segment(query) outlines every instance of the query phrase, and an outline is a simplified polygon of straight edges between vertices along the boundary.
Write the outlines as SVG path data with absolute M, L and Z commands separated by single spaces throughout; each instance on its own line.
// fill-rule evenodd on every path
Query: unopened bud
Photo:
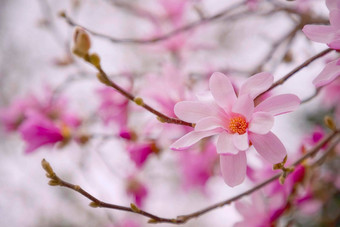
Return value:
M 56 186 L 60 185 L 58 181 L 51 179 L 53 180 L 51 180 L 47 183 L 51 186 Z
M 98 54 L 94 53 L 90 55 L 89 59 L 90 63 L 94 65 L 95 67 L 99 68 L 100 66 L 100 56 L 99 58 Z
M 41 164 L 43 168 L 47 173 L 49 176 L 53 175 L 53 173 L 54 173 L 52 168 L 49 163 L 50 162 L 47 162 L 44 158 L 41 162 Z
M 325 125 L 330 129 L 334 131 L 336 130 L 336 125 L 332 117 L 328 116 L 325 116 L 324 119 Z
M 158 116 L 157 119 L 159 121 L 162 123 L 165 123 L 166 122 L 164 118 Z
M 279 181 L 281 185 L 283 185 L 285 181 L 286 177 L 285 174 L 283 174 L 279 177 Z
M 95 208 L 99 207 L 99 204 L 95 202 L 91 202 L 90 201 L 89 206 Z
M 99 72 L 98 74 L 97 72 L 97 77 L 100 82 L 109 86 L 111 86 L 111 82 L 104 76 L 103 75 L 103 74 Z
M 142 106 L 144 103 L 143 99 L 140 97 L 136 97 L 135 96 L 134 101 L 137 105 Z
M 131 203 L 130 206 L 133 211 L 137 213 L 141 212 L 140 211 L 140 209 L 133 203 Z
M 74 42 L 73 53 L 80 57 L 84 57 L 88 52 L 91 46 L 91 43 L 90 38 L 86 31 L 83 29 L 79 27 L 76 27 L 74 33 L 74 38 L 73 36 Z

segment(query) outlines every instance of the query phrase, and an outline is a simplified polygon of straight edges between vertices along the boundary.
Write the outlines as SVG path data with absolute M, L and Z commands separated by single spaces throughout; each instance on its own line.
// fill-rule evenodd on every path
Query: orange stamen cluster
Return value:
M 229 123 L 229 128 L 232 134 L 233 133 L 237 133 L 241 135 L 245 133 L 248 126 L 248 124 L 245 119 L 244 117 L 239 116 L 231 119 Z

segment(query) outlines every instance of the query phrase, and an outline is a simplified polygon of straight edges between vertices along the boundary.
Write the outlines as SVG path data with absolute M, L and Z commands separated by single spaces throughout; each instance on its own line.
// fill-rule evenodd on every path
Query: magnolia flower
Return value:
M 27 148 L 25 149 L 25 153 L 30 153 L 42 146 L 47 145 L 52 145 L 60 141 L 64 141 L 64 137 L 60 128 L 56 127 L 54 123 L 43 115 L 39 114 L 33 114 L 20 126 L 19 131 L 21 134 L 22 138 L 27 144 Z
M 330 11 L 329 17 L 330 25 L 305 25 L 302 30 L 309 39 L 313 41 L 327 44 L 331 48 L 336 50 L 340 50 L 340 0 L 329 0 L 325 2 L 327 6 Z M 337 78 L 340 74 L 340 59 L 338 59 L 329 63 L 328 63 L 321 73 L 313 80 L 313 84 L 317 87 L 323 86 L 328 84 Z
M 241 86 L 237 95 L 228 77 L 221 73 L 214 73 L 209 80 L 209 85 L 212 98 L 208 100 L 194 101 L 186 101 L 180 102 L 175 105 L 175 114 L 181 119 L 195 124 L 194 131 L 189 132 L 170 146 L 175 150 L 181 150 L 187 148 L 201 139 L 213 135 L 218 135 L 217 144 L 217 153 L 220 154 L 220 162 L 222 175 L 226 184 L 233 187 L 243 182 L 246 174 L 246 151 L 252 145 L 262 157 L 273 164 L 281 162 L 286 154 L 286 149 L 279 139 L 270 131 L 274 123 L 274 116 L 292 111 L 296 109 L 300 102 L 299 98 L 292 94 L 285 94 L 269 97 L 255 107 L 254 100 L 257 96 L 268 89 L 273 84 L 273 76 L 268 73 L 260 73 L 255 75 L 250 78 Z
M 303 29 L 302 30 L 307 37 L 313 41 L 327 44 L 330 48 L 338 50 L 340 50 L 340 1 L 327 1 L 327 6 L 330 11 L 329 17 L 330 23 L 330 25 L 305 25 Z
M 134 198 L 134 201 L 138 207 L 142 207 L 143 205 L 143 203 L 146 198 L 148 194 L 148 191 L 145 185 L 136 178 L 136 176 L 131 176 L 127 178 L 126 193 Z

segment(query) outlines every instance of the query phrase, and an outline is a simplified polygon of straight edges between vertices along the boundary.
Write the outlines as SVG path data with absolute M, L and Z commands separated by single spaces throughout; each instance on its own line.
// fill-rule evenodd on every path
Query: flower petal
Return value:
M 219 136 L 217 140 L 216 149 L 217 149 L 217 153 L 222 154 L 236 154 L 240 151 L 234 146 L 232 138 L 232 134 L 229 134 L 225 132 L 222 132 Z
M 249 94 L 252 99 L 256 98 L 257 96 L 268 89 L 272 84 L 274 79 L 272 75 L 270 73 L 266 72 L 263 72 L 256 74 L 246 80 L 244 84 L 243 83 L 240 89 L 239 96 L 246 94 Z
M 254 103 L 250 96 L 247 94 L 246 94 L 239 97 L 238 98 L 235 104 L 233 105 L 232 110 L 233 113 L 237 113 L 242 115 L 247 119 L 245 120 L 250 120 L 251 117 L 253 113 L 254 107 Z
M 219 128 L 224 128 L 222 120 L 216 117 L 207 117 L 198 121 L 195 127 L 195 131 L 205 131 L 214 129 Z
M 329 47 L 336 50 L 340 50 L 340 36 L 338 39 L 333 41 L 328 44 Z
M 336 0 L 326 0 L 326 5 L 327 7 L 330 11 L 334 9 L 340 9 L 340 1 Z
M 300 103 L 300 99 L 295 95 L 291 94 L 283 94 L 281 95 L 273 96 L 268 98 L 255 107 L 255 112 L 267 112 L 275 116 L 278 115 L 294 111 L 296 109 L 297 109 Z
M 274 118 L 272 114 L 265 112 L 256 112 L 255 114 L 254 112 L 252 119 L 249 124 L 249 131 L 250 131 L 257 134 L 266 134 L 270 131 L 274 124 Z
M 257 152 L 265 159 L 269 162 L 273 164 L 275 164 L 283 161 L 284 158 L 287 153 L 285 148 L 281 141 L 276 137 L 276 135 L 271 132 L 270 132 L 264 135 L 249 133 L 250 140 L 252 143 Z
M 209 131 L 202 131 L 200 132 L 192 131 L 188 133 L 173 143 L 170 147 L 173 150 L 183 150 L 189 147 L 200 140 L 200 139 L 217 134 L 221 131 L 217 130 L 211 130 Z
M 324 25 L 305 25 L 302 30 L 305 35 L 311 40 L 317 42 L 323 43 L 327 43 L 331 42 L 333 38 L 334 28 L 330 27 L 332 26 Z
M 247 162 L 246 155 L 244 151 L 240 151 L 238 154 L 234 155 L 230 154 L 226 154 L 220 155 L 220 166 L 223 178 L 226 184 L 232 187 L 236 186 L 240 184 L 244 181 L 246 174 L 246 170 Z
M 337 29 L 340 29 L 340 9 L 335 9 L 331 11 L 330 12 L 329 16 L 330 24 Z
M 207 103 L 196 101 L 183 101 L 177 103 L 174 108 L 174 113 L 175 111 L 176 116 L 185 121 L 190 122 L 196 122 L 203 118 L 215 115 L 215 110 L 212 106 Z
M 209 87 L 212 94 L 217 104 L 221 107 L 227 111 L 229 111 L 231 107 L 236 100 L 236 95 L 233 87 L 231 82 L 227 76 L 221 73 L 217 72 L 214 72 L 209 81 Z
M 318 76 L 313 80 L 313 84 L 317 87 L 323 86 L 328 84 L 330 83 L 339 76 L 340 76 L 340 59 L 338 59 L 329 63 L 328 63 Z
M 236 133 L 232 135 L 233 143 L 236 148 L 241 151 L 244 151 L 248 149 L 249 147 L 249 142 L 248 135 L 249 134 L 245 133 L 241 135 L 240 135 L 237 133 Z

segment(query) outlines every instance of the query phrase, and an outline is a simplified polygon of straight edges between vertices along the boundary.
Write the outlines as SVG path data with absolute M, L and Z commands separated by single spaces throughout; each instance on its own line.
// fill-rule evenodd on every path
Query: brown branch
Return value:
M 314 56 L 306 60 L 305 62 L 298 66 L 290 72 L 284 76 L 279 80 L 272 84 L 272 86 L 270 87 L 265 91 L 258 95 L 258 97 L 278 86 L 283 84 L 284 83 L 292 76 L 303 68 L 307 66 L 314 61 L 319 58 L 327 54 L 333 50 L 334 49 L 328 48 L 327 48 Z
M 301 103 L 302 104 L 306 103 L 310 101 L 316 97 L 317 97 L 320 92 L 322 88 L 323 87 L 318 87 L 320 88 L 317 88 L 315 92 L 311 96 L 307 98 L 302 100 Z
M 86 28 L 80 25 L 74 21 L 64 12 L 63 11 L 60 15 L 65 18 L 66 22 L 72 26 L 78 26 L 83 28 L 93 35 L 97 36 L 98 37 L 104 38 L 114 43 L 127 44 L 136 44 L 143 45 L 152 44 L 166 40 L 174 36 L 179 34 L 193 29 L 199 26 L 219 19 L 224 17 L 227 14 L 231 12 L 239 7 L 244 5 L 245 4 L 244 0 L 243 2 L 238 3 L 231 6 L 222 10 L 218 13 L 209 17 L 201 18 L 201 19 L 183 26 L 179 28 L 160 36 L 152 38 L 146 39 L 124 38 L 117 38 L 102 34 Z
M 59 178 L 55 173 L 48 162 L 43 159 L 41 164 L 47 173 L 47 177 L 50 178 L 49 185 L 53 186 L 57 186 L 66 187 L 71 189 L 81 194 L 93 202 L 89 203 L 91 207 L 99 207 L 112 209 L 135 213 L 146 217 L 150 218 L 149 223 L 163 223 L 182 224 L 194 218 L 196 218 L 217 208 L 222 207 L 236 201 L 241 198 L 254 192 L 273 182 L 277 179 L 283 174 L 279 173 L 269 178 L 261 183 L 246 191 L 238 195 L 226 200 L 212 205 L 198 211 L 194 212 L 190 214 L 177 216 L 176 218 L 163 218 L 150 213 L 140 209 L 133 204 L 129 207 L 112 204 L 104 202 L 91 195 L 87 191 L 83 190 L 80 186 L 69 183 Z M 292 164 L 291 168 L 295 167 L 300 164 L 305 160 L 315 155 L 323 146 L 334 138 L 340 131 L 340 130 L 334 130 L 326 136 L 313 148 L 307 153 L 299 159 Z M 286 172 L 287 177 L 291 172 Z M 336 143 L 340 141 L 337 139 Z
M 111 80 L 109 78 L 105 71 L 102 68 L 99 62 L 99 58 L 96 54 L 88 55 L 88 54 L 83 57 L 83 59 L 93 65 L 97 69 L 99 73 L 97 75 L 99 81 L 108 86 L 113 88 L 121 94 L 131 101 L 135 102 L 136 104 L 140 106 L 157 116 L 157 119 L 163 123 L 169 123 L 193 127 L 195 126 L 191 123 L 175 118 L 170 117 L 158 111 L 147 104 L 139 97 L 137 97 L 127 91 L 121 87 Z M 94 63 L 91 59 L 92 56 L 96 56 L 97 59 L 98 57 L 98 62 Z

